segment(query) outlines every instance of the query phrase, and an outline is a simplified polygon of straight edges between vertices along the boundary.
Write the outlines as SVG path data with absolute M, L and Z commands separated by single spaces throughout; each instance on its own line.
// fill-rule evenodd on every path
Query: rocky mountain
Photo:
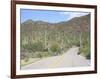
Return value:
M 83 31 L 84 32 L 88 32 L 89 30 L 89 28 L 90 24 L 89 26 L 90 22 L 90 15 L 88 14 L 89 15 L 78 17 L 72 18 L 71 20 L 57 23 L 51 23 L 40 21 L 36 21 L 28 20 L 22 23 L 21 26 L 21 33 L 29 32 L 34 31 L 42 31 L 47 30 L 56 31 L 54 30 L 61 31 L 67 31 L 68 33 L 73 32 L 73 33 Z

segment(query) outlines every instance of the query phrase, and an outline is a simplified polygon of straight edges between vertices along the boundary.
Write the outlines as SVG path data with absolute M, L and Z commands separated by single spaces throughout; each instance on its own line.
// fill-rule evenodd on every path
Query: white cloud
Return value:
M 90 13 L 84 12 L 61 12 L 59 13 L 65 15 L 69 18 L 67 19 L 71 19 L 75 17 L 79 17 L 84 16 Z

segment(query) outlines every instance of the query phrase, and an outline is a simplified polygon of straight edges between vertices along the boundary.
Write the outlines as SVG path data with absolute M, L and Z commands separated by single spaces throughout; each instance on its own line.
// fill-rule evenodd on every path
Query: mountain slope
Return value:
M 80 30 L 85 32 L 89 30 L 89 26 L 90 22 L 89 24 L 90 15 L 85 15 L 87 16 L 77 17 L 76 17 L 68 21 L 56 23 L 54 24 L 55 23 L 51 23 L 40 21 L 36 21 L 28 20 L 21 24 L 21 31 L 22 33 L 27 32 L 36 31 L 37 30 L 41 31 L 48 30 L 55 30 L 62 31 L 60 30 L 69 31 L 74 31 L 72 32 L 76 31 L 75 32 L 81 31 Z

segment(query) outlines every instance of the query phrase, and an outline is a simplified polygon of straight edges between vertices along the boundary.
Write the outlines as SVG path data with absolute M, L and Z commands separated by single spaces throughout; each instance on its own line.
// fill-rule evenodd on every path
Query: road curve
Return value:
M 82 56 L 77 54 L 79 50 L 79 47 L 73 47 L 71 48 L 66 52 L 63 54 L 59 56 L 56 56 L 44 58 L 38 61 L 23 67 L 20 69 L 38 69 L 53 68 L 59 68 L 70 67 L 85 66 L 89 66 L 90 65 L 90 61 L 86 59 L 86 58 Z

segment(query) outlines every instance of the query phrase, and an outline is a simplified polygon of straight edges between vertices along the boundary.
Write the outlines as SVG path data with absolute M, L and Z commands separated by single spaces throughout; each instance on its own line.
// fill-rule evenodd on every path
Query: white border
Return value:
M 30 5 L 23 5 L 17 4 L 16 7 L 16 75 L 20 75 L 31 74 L 35 74 L 48 73 L 63 72 L 70 72 L 83 71 L 87 71 L 94 70 L 94 17 L 95 19 L 94 14 L 94 9 L 80 8 L 65 7 L 60 7 L 48 6 L 44 6 Z M 21 8 L 26 9 L 34 9 L 49 10 L 53 10 L 68 11 L 77 11 L 90 12 L 91 14 L 91 29 L 90 27 L 91 31 L 91 66 L 85 67 L 80 67 L 70 68 L 72 67 L 68 68 L 70 67 L 66 68 L 62 68 L 56 69 L 57 68 L 53 69 L 44 69 L 30 70 L 20 70 L 20 9 L 23 9 Z

